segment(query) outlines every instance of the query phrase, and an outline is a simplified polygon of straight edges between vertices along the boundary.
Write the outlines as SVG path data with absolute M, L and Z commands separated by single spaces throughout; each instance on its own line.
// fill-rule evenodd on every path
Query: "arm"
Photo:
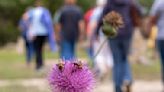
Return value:
M 81 42 L 84 38 L 84 34 L 85 26 L 84 20 L 80 20 L 79 23 L 80 36 L 80 40 Z
M 54 53 L 55 49 L 55 42 L 54 37 L 55 39 L 54 34 L 54 30 L 52 21 L 50 13 L 48 10 L 45 10 L 44 14 L 43 12 L 42 20 L 42 24 L 43 22 L 48 32 L 48 39 L 50 46 L 51 49 Z
M 27 20 L 28 22 L 28 13 L 26 11 L 26 13 L 22 15 L 22 17 L 19 22 L 18 27 L 19 31 L 24 32 L 22 31 L 26 30 L 26 26 L 28 26 L 27 22 L 28 24 Z
M 57 42 L 60 42 L 61 38 L 60 37 L 61 25 L 60 23 L 56 23 L 55 25 L 54 23 L 55 34 L 55 38 Z
M 159 17 L 155 16 L 150 16 L 149 19 L 147 27 L 147 34 L 146 32 L 147 36 L 148 37 L 149 37 L 151 32 L 152 27 L 155 25 L 156 25 L 157 19 Z
M 92 15 L 88 24 L 89 24 L 88 29 L 89 35 L 88 33 L 88 38 L 91 40 L 92 37 L 95 37 L 95 32 L 96 29 L 100 18 L 102 13 L 102 10 L 98 8 L 95 8 L 93 11 Z M 98 36 L 98 32 L 97 35 L 96 36 Z
M 153 5 L 151 10 L 149 19 L 147 27 L 147 32 L 149 37 L 149 35 L 153 26 L 156 25 L 158 18 L 160 15 L 160 8 L 164 6 L 159 5 L 161 4 L 159 3 L 161 2 L 155 1 Z
M 97 25 L 95 32 L 95 36 L 97 36 L 98 38 L 99 30 L 103 24 L 103 18 L 107 13 L 111 11 L 111 8 L 109 7 L 110 5 L 110 0 L 108 0 L 107 4 L 106 5 L 103 10 L 103 13 L 101 15 L 101 17 L 100 17 L 98 22 Z
M 18 28 L 21 33 L 23 30 L 23 28 L 22 19 L 21 19 L 18 24 Z
M 54 24 L 55 34 L 55 38 L 57 42 L 60 42 L 60 37 L 61 25 L 59 21 L 60 19 L 61 13 L 62 12 L 58 11 L 55 13 L 54 20 Z
M 88 37 L 90 41 L 91 38 L 93 34 L 94 36 L 94 32 L 97 26 L 97 22 L 96 21 L 94 22 L 90 22 L 88 25 L 88 32 L 89 32 L 87 36 L 87 39 Z
M 84 34 L 85 30 L 85 22 L 83 18 L 83 14 L 81 9 L 79 9 L 78 14 L 78 18 L 79 22 L 78 20 L 79 33 L 80 31 L 79 36 L 80 36 L 79 39 L 80 41 L 84 40 L 85 32 Z

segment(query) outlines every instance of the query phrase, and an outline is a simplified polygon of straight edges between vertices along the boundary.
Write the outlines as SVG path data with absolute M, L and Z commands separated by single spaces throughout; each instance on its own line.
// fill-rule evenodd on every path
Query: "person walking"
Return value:
M 93 47 L 94 51 L 93 49 L 94 53 L 94 56 L 96 55 L 98 51 L 105 39 L 107 39 L 102 32 L 103 31 L 99 31 L 99 40 L 94 40 L 94 35 L 95 37 L 94 33 L 96 29 L 99 19 L 100 18 L 103 11 L 103 9 L 106 4 L 107 0 L 97 0 L 97 4 L 93 11 L 93 13 L 92 13 L 88 28 L 90 32 L 89 36 L 88 37 L 90 41 L 90 43 L 91 45 L 89 46 Z M 105 43 L 103 47 L 99 53 L 96 57 L 94 57 L 94 62 L 95 66 L 94 66 L 95 68 L 98 72 L 98 77 L 102 80 L 103 80 L 108 76 L 106 75 L 110 73 L 108 72 L 112 69 L 113 65 L 113 59 L 110 49 L 108 45 L 108 43 Z
M 21 34 L 23 38 L 25 43 L 25 47 L 26 49 L 25 48 L 26 52 L 26 60 L 27 66 L 30 66 L 30 62 L 31 63 L 34 51 L 33 49 L 33 45 L 32 41 L 29 41 L 27 35 L 27 34 L 29 30 L 30 21 L 29 20 L 29 16 L 28 16 L 31 12 L 32 8 L 27 8 L 27 9 L 23 15 L 19 22 L 19 29 L 21 32 Z
M 84 13 L 85 28 L 85 38 L 87 46 L 86 45 L 86 50 L 87 54 L 91 61 L 92 65 L 94 65 L 93 58 L 94 57 L 93 52 L 93 47 L 91 45 L 90 43 L 89 45 L 90 41 L 89 43 L 90 39 L 89 41 L 90 35 L 89 36 L 90 32 L 88 31 L 90 31 L 89 27 L 89 23 L 91 19 L 92 13 L 93 15 L 94 8 L 93 7 L 86 11 L 85 15 Z
M 35 6 L 30 16 L 30 22 L 31 20 L 30 26 L 30 30 L 28 34 L 29 34 L 28 36 L 29 40 L 33 41 L 34 45 L 34 48 L 36 56 L 36 70 L 40 70 L 42 69 L 44 65 L 43 54 L 43 48 L 45 44 L 47 37 L 50 45 L 51 50 L 54 51 L 55 51 L 55 48 L 54 33 L 52 20 L 50 14 L 50 13 L 47 9 L 42 6 L 42 4 L 41 0 L 36 0 L 35 2 Z
M 150 14 L 149 23 L 148 21 L 149 25 L 148 23 L 148 29 L 147 31 L 149 34 L 154 25 L 157 25 L 158 31 L 157 35 L 156 40 L 157 47 L 160 54 L 161 62 L 162 80 L 164 86 L 164 27 L 163 24 L 164 26 L 164 10 L 163 5 L 164 7 L 164 1 L 162 0 L 155 0 L 152 7 Z M 163 85 L 163 89 L 164 87 Z
M 98 30 L 99 30 L 102 24 L 102 18 L 108 13 L 112 11 L 118 12 L 122 17 L 124 22 L 124 27 L 118 30 L 117 29 L 118 33 L 117 36 L 113 38 L 109 39 L 109 44 L 112 51 L 114 62 L 113 72 L 113 76 L 115 88 L 115 92 L 131 92 L 132 78 L 132 76 L 130 66 L 128 60 L 128 56 L 131 42 L 134 28 L 134 26 L 131 14 L 131 6 L 136 7 L 136 9 L 138 9 L 136 4 L 135 4 L 134 0 L 108 0 L 108 1 L 105 7 L 97 29 L 97 32 L 96 32 L 98 35 Z
M 58 41 L 60 44 L 60 58 L 66 60 L 75 59 L 76 57 L 76 50 L 75 52 L 77 41 L 82 38 L 82 33 L 84 29 L 83 16 L 81 9 L 76 5 L 76 0 L 65 0 L 65 3 L 63 7 L 58 10 L 58 24 L 57 22 L 58 27 L 57 34 L 59 38 L 56 38 L 60 41 Z

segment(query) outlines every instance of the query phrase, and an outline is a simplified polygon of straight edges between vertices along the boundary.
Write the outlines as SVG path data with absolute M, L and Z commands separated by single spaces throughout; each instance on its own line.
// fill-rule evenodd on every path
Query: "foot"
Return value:
M 122 88 L 122 92 L 131 92 L 131 83 L 128 81 L 124 81 Z
M 42 74 L 46 72 L 45 66 L 44 68 L 43 66 L 41 67 L 36 69 L 36 72 Z
M 27 62 L 26 64 L 27 68 L 31 68 L 31 62 Z

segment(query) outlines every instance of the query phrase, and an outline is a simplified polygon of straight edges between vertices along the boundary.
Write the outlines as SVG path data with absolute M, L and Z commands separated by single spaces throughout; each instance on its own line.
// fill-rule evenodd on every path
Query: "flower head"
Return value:
M 117 34 L 117 29 L 121 28 L 122 26 L 123 28 L 123 23 L 124 25 L 123 20 L 120 14 L 114 11 L 111 12 L 109 12 L 103 19 L 103 23 L 102 30 L 104 34 L 108 37 L 112 37 L 111 38 L 116 36 Z
M 114 11 L 111 11 L 113 12 L 109 12 L 103 19 L 103 23 L 104 22 L 112 26 L 112 27 L 117 29 L 123 27 L 124 23 L 121 15 L 118 13 Z
M 53 66 L 53 68 L 48 77 L 49 82 L 50 86 L 51 87 L 53 92 L 91 92 L 92 89 L 94 84 L 94 78 L 93 74 L 86 65 L 81 62 L 77 62 L 75 61 L 73 62 L 62 62 Z

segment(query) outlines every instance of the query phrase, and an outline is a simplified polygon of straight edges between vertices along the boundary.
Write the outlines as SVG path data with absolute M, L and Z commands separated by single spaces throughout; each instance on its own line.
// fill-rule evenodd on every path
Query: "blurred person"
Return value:
M 89 40 L 90 36 L 89 38 L 90 31 L 89 33 L 90 29 L 89 31 L 89 23 L 91 19 L 92 13 L 93 15 L 94 8 L 92 8 L 88 10 L 87 11 L 84 15 L 85 27 L 85 34 L 86 40 L 85 38 L 86 42 L 86 46 L 87 44 L 86 49 L 87 53 L 89 57 L 92 62 L 92 65 L 94 65 L 93 58 L 94 57 L 93 52 L 93 47 L 91 45 L 87 45 L 90 43 Z
M 60 42 L 60 58 L 66 60 L 68 60 L 76 58 L 76 51 L 75 53 L 76 45 L 78 40 L 82 40 L 82 35 L 84 28 L 83 15 L 81 9 L 76 4 L 76 0 L 65 0 L 65 2 L 63 6 L 58 10 L 58 14 L 59 14 L 57 26 L 58 26 L 58 30 L 55 31 L 57 31 L 58 39 L 57 37 L 59 44 Z
M 130 62 L 132 62 L 134 64 L 150 65 L 151 65 L 150 58 L 149 60 L 148 55 L 149 51 L 148 53 L 147 39 L 146 41 L 145 38 L 143 38 L 139 29 L 135 29 L 135 32 L 134 32 L 132 40 L 130 53 L 129 58 Z M 142 47 L 141 45 L 142 43 Z
M 146 25 L 148 21 L 147 20 L 147 13 L 148 9 L 147 11 L 146 8 L 141 5 L 140 6 L 139 0 L 136 0 L 136 3 L 140 10 L 140 15 L 138 16 L 136 16 L 135 11 L 132 12 L 134 16 L 131 17 L 134 18 L 136 17 L 139 21 L 137 25 L 137 27 L 135 24 L 135 29 L 134 29 L 135 31 L 133 35 L 132 43 L 132 47 L 130 53 L 131 51 L 130 56 L 130 61 L 134 62 L 132 63 L 137 63 L 145 65 L 151 65 L 150 59 L 148 57 L 148 52 L 149 54 L 148 50 L 149 51 L 147 47 L 147 40 L 145 40 L 146 36 L 145 34 L 146 30 L 145 32 L 146 28 Z M 139 45 L 142 44 L 142 47 Z M 137 44 L 136 42 L 137 40 Z
M 157 26 L 156 25 L 152 27 L 149 38 L 147 42 L 147 46 L 149 51 L 148 57 L 149 55 L 150 59 L 154 61 L 155 59 L 155 61 L 158 60 L 158 50 L 156 48 L 156 41 L 158 30 Z
M 42 4 L 41 0 L 36 0 L 35 3 L 35 7 L 33 9 L 31 14 L 30 15 L 30 21 L 31 21 L 30 25 L 30 29 L 28 35 L 29 40 L 33 41 L 34 45 L 34 48 L 36 56 L 36 70 L 40 71 L 40 69 L 41 71 L 44 65 L 43 54 L 43 48 L 45 44 L 47 37 L 50 45 L 51 51 L 55 51 L 55 47 L 54 34 L 53 25 L 50 13 L 47 9 L 42 6 Z
M 149 50 L 147 44 L 147 40 L 145 40 L 145 38 L 143 34 L 143 32 L 146 28 L 147 20 L 148 19 L 144 17 L 143 19 L 142 17 L 142 26 L 138 27 L 137 27 L 134 29 L 135 31 L 133 35 L 131 50 L 130 52 L 129 59 L 132 63 L 134 63 L 146 65 L 151 65 L 150 58 L 148 56 L 149 52 L 148 52 Z M 142 47 L 141 45 L 142 43 Z
M 103 9 L 107 1 L 108 0 L 97 0 L 97 5 L 93 11 L 88 27 L 89 31 L 89 35 L 88 37 L 90 41 L 91 46 L 92 45 L 94 54 L 95 56 L 97 53 L 97 52 L 101 46 L 101 44 L 105 41 L 103 40 L 107 39 L 100 30 L 99 33 L 99 38 L 100 38 L 99 40 L 95 40 L 93 39 L 94 37 L 94 33 L 96 29 L 99 19 L 100 18 L 103 11 Z M 113 58 L 110 50 L 108 46 L 108 43 L 106 43 L 103 47 L 99 53 L 96 57 L 94 57 L 95 67 L 95 69 L 96 67 L 99 72 L 98 75 L 99 76 L 101 80 L 105 80 L 104 79 L 112 67 L 113 65 Z
M 148 45 L 149 50 L 150 49 L 154 49 L 155 47 L 155 42 L 157 35 L 158 30 L 157 26 L 153 26 L 151 30 L 151 32 L 147 43 Z
M 89 9 L 85 14 L 84 17 L 85 24 L 86 34 L 87 39 L 89 36 L 90 32 L 89 31 L 91 30 L 88 30 L 89 24 L 89 23 L 91 19 L 92 13 L 93 15 L 94 8 Z
M 19 22 L 19 29 L 21 32 L 21 34 L 25 43 L 26 53 L 26 59 L 27 63 L 26 61 L 28 67 L 29 65 L 30 67 L 30 63 L 31 63 L 34 51 L 33 48 L 33 42 L 28 40 L 27 34 L 29 30 L 30 20 L 29 21 L 29 16 L 28 16 L 31 12 L 32 8 L 30 7 L 28 8 L 27 8 L 25 12 Z
M 53 22 L 55 31 L 55 39 L 57 43 L 57 50 L 60 51 L 60 38 L 59 40 L 60 36 L 59 38 L 60 35 L 57 35 L 61 32 L 59 31 L 60 29 L 59 19 L 60 17 L 60 10 L 59 10 L 57 11 L 56 11 L 53 18 Z
M 109 39 L 109 44 L 112 51 L 114 61 L 113 74 L 115 88 L 115 92 L 131 92 L 132 78 L 132 76 L 130 66 L 128 60 L 128 56 L 131 42 L 134 28 L 134 24 L 132 18 L 133 17 L 131 11 L 132 13 L 131 9 L 136 9 L 137 13 L 139 10 L 139 9 L 134 0 L 108 0 L 108 1 L 103 11 L 102 18 L 101 16 L 100 21 L 97 30 L 96 34 L 98 34 L 100 28 L 102 24 L 102 20 L 104 16 L 108 13 L 112 11 L 115 11 L 121 14 L 122 18 L 123 18 L 124 24 L 123 28 L 119 29 L 118 32 L 117 36 L 111 39 Z M 134 10 L 133 11 L 135 14 Z
M 157 25 L 158 33 L 157 32 L 156 42 L 158 50 L 160 54 L 161 61 L 161 65 L 162 69 L 161 67 L 162 75 L 162 81 L 164 84 L 164 25 L 163 27 L 164 23 L 164 10 L 163 5 L 164 7 L 164 1 L 162 0 L 155 0 L 152 7 L 150 14 L 149 24 L 148 27 L 148 31 L 147 31 L 149 34 L 154 25 Z

